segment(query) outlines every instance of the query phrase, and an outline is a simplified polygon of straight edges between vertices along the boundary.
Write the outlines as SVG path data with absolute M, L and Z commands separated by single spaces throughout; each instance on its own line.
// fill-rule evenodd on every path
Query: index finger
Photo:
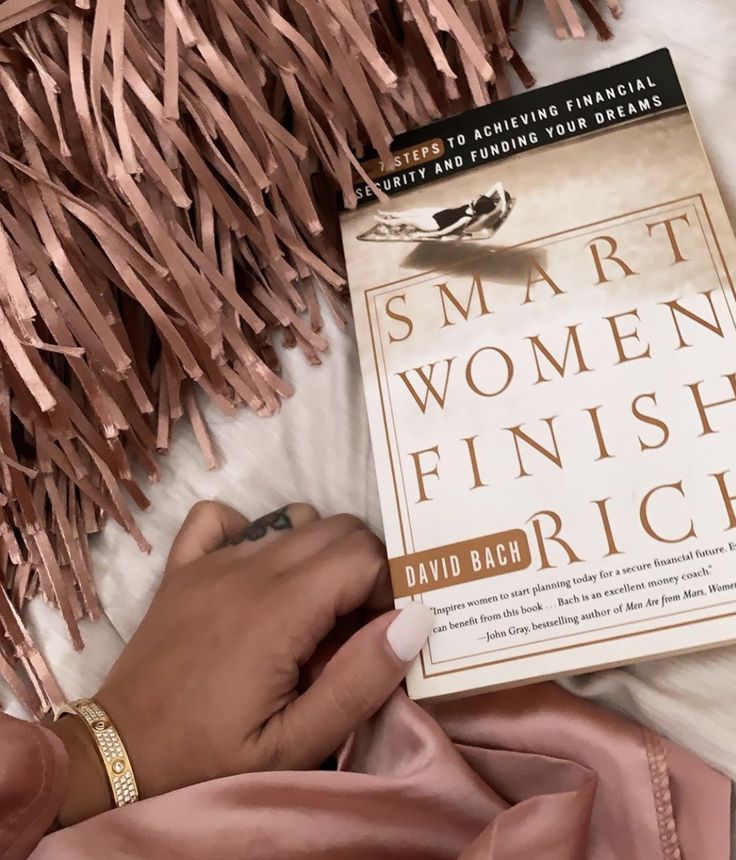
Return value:
M 192 507 L 183 522 L 172 544 L 167 561 L 167 571 L 182 567 L 208 554 L 234 535 L 241 531 L 249 524 L 249 520 L 232 507 L 213 500 L 201 500 Z

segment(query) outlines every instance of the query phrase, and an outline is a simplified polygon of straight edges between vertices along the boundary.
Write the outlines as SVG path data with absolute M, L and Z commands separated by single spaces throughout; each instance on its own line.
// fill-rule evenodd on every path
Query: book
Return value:
M 395 603 L 421 601 L 435 611 L 436 627 L 406 679 L 412 698 L 442 697 L 525 683 L 709 647 L 736 640 L 736 295 L 733 278 L 736 241 L 667 50 L 492 104 L 396 137 L 388 165 L 372 152 L 354 188 L 356 207 L 340 217 Z

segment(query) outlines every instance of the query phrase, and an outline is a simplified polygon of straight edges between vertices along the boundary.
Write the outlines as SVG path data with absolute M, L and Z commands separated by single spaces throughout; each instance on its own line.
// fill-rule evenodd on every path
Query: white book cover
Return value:
M 364 164 L 368 179 L 356 185 L 357 208 L 342 214 L 342 231 L 396 605 L 415 600 L 432 607 L 437 618 L 432 636 L 407 678 L 413 698 L 439 697 L 537 680 L 721 644 L 736 639 L 736 294 L 732 277 L 736 242 L 667 51 L 658 53 L 463 114 L 396 139 L 391 166 L 374 157 Z

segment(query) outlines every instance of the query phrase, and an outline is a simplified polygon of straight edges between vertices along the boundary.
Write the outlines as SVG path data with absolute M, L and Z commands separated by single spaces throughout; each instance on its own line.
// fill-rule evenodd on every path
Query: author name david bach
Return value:
M 520 538 L 516 532 L 513 537 L 508 537 L 496 535 L 439 548 L 436 555 L 430 556 L 422 555 L 422 560 L 403 565 L 407 588 L 411 589 L 453 580 L 461 581 L 475 577 L 483 577 L 518 570 L 528 565 L 529 551 L 523 531 Z

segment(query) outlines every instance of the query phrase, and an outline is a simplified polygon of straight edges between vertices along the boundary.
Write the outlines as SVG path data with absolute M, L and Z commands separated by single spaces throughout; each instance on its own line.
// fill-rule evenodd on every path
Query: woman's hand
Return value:
M 190 511 L 173 545 L 161 585 L 144 620 L 95 698 L 109 713 L 128 749 L 143 798 L 214 778 L 246 772 L 316 767 L 387 700 L 431 632 L 432 613 L 418 604 L 368 620 L 357 611 L 376 612 L 392 605 L 383 544 L 354 516 L 342 515 L 321 519 L 309 505 L 294 504 L 251 523 L 229 507 L 213 502 L 200 502 Z M 65 717 L 54 726 L 71 752 L 71 788 L 61 818 L 67 824 L 109 808 L 105 776 L 79 720 Z

